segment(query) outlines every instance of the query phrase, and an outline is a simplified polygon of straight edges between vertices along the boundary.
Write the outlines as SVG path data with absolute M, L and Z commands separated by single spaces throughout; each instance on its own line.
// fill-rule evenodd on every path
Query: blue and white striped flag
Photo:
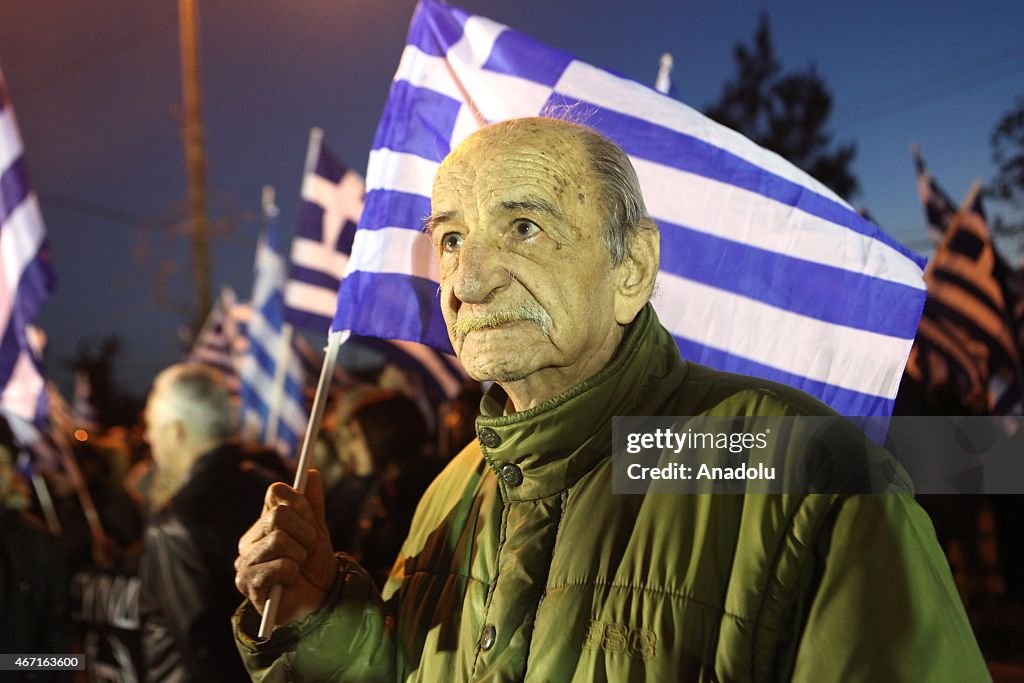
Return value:
M 293 344 L 291 326 L 285 327 L 283 291 L 286 277 L 286 262 L 281 253 L 277 222 L 277 208 L 270 202 L 265 209 L 268 224 L 257 248 L 251 305 L 252 311 L 248 326 L 249 349 L 241 364 L 241 402 L 240 419 L 242 432 L 276 449 L 287 457 L 297 457 L 309 416 L 305 394 L 307 377 Z M 277 378 L 279 360 L 283 360 L 282 377 Z
M 247 349 L 246 327 L 249 314 L 248 305 L 237 303 L 237 298 L 231 287 L 225 287 L 215 302 L 188 355 L 187 362 L 205 365 L 220 373 L 233 397 L 239 396 L 241 363 Z
M 649 211 L 661 228 L 662 260 L 655 307 L 686 358 L 725 370 L 764 377 L 800 388 L 849 416 L 889 416 L 925 299 L 922 261 L 855 212 L 845 201 L 788 162 L 686 106 L 647 87 L 585 63 L 498 23 L 430 0 L 421 0 L 413 17 L 406 46 L 375 139 L 368 164 L 365 206 L 339 297 L 333 328 L 364 335 L 420 341 L 451 351 L 438 300 L 438 270 L 430 239 L 421 232 L 434 174 L 446 153 L 484 123 L 536 115 L 561 105 L 619 144 L 636 167 Z
M 315 128 L 311 136 L 311 169 L 304 177 L 299 222 L 292 245 L 290 273 L 285 290 L 285 320 L 297 326 L 319 332 L 329 329 L 336 307 L 339 286 L 349 260 L 357 224 L 363 211 L 364 183 L 358 174 L 345 166 L 322 142 L 322 133 Z M 451 399 L 459 393 L 467 376 L 454 355 L 407 341 L 393 341 L 353 335 L 349 340 L 375 349 L 389 361 L 415 374 L 429 401 L 435 404 Z
M 46 395 L 42 369 L 41 353 L 31 343 L 29 327 L 53 289 L 54 277 L 50 266 L 46 232 L 38 202 L 29 182 L 18 128 L 3 76 L 0 71 L 0 331 L 0 406 L 15 415 L 32 422 L 40 422 L 45 418 Z
M 297 327 L 322 333 L 328 330 L 336 307 L 338 289 L 347 264 L 357 223 L 363 206 L 364 183 L 359 174 L 346 167 L 322 144 L 320 131 L 314 129 L 311 144 L 315 146 L 315 163 L 303 179 L 298 223 L 292 244 L 290 268 L 284 294 L 285 320 Z

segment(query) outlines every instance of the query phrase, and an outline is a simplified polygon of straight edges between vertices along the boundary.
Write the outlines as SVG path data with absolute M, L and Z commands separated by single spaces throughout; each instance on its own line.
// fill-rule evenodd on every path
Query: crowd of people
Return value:
M 86 654 L 88 667 L 76 680 L 226 681 L 249 680 L 233 645 L 228 620 L 243 598 L 234 587 L 234 562 L 239 538 L 261 511 L 268 484 L 293 480 L 293 454 L 282 454 L 238 437 L 235 402 L 218 372 L 202 365 L 174 365 L 158 376 L 137 425 L 90 433 L 68 440 L 73 468 L 37 469 L 29 477 L 17 467 L 19 447 L 5 420 L 0 419 L 0 637 L 3 652 Z M 420 495 L 452 453 L 441 451 L 445 444 L 470 440 L 475 388 L 442 407 L 438 415 L 425 415 L 413 396 L 367 381 L 336 389 L 315 447 L 314 460 L 326 481 L 329 530 L 333 546 L 362 560 L 381 584 L 390 571 Z M 22 680 L 72 680 L 68 672 L 24 672 Z

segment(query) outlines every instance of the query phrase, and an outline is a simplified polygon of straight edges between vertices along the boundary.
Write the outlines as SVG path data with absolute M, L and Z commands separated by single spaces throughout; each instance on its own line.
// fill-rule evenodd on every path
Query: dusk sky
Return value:
M 155 373 L 180 357 L 176 331 L 193 318 L 192 274 L 184 232 L 186 178 L 179 127 L 181 90 L 176 2 L 7 0 L 0 7 L 0 61 L 21 130 L 29 171 L 46 220 L 58 285 L 38 322 L 48 334 L 47 371 L 67 391 L 71 373 L 63 364 L 82 340 L 118 335 L 124 344 L 116 379 L 126 391 L 144 396 Z M 927 254 L 928 244 L 908 147 L 916 141 L 937 180 L 959 201 L 976 177 L 988 181 L 995 171 L 988 137 L 999 118 L 1024 91 L 1024 2 L 900 1 L 748 3 L 731 0 L 701 3 L 676 1 L 465 0 L 454 4 L 519 29 L 594 64 L 652 85 L 662 51 L 675 55 L 674 79 L 680 100 L 702 110 L 734 74 L 733 47 L 751 41 L 761 10 L 770 16 L 777 54 L 785 69 L 802 69 L 813 63 L 836 97 L 831 129 L 836 141 L 858 144 L 854 170 L 862 191 L 848 200 L 867 209 L 883 228 L 915 250 Z M 200 0 L 202 78 L 215 287 L 231 284 L 243 298 L 250 293 L 261 185 L 276 186 L 283 229 L 293 229 L 309 127 L 322 126 L 327 144 L 362 174 L 415 4 L 414 0 Z

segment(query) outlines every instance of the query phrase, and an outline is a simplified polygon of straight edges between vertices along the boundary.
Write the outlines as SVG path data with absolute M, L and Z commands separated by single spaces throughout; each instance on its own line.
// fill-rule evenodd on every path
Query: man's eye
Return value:
M 442 237 L 441 242 L 442 250 L 446 252 L 451 252 L 456 250 L 462 245 L 464 237 L 458 233 L 447 233 Z
M 541 231 L 539 227 L 531 221 L 523 219 L 514 221 L 512 228 L 513 234 L 520 239 L 524 239 L 532 237 Z

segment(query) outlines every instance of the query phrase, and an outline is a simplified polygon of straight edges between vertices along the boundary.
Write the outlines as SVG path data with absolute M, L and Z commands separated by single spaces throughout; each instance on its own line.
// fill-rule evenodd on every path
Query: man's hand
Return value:
M 309 472 L 305 495 L 280 482 L 268 487 L 262 515 L 239 541 L 239 554 L 234 564 L 236 572 L 235 583 L 238 589 L 261 613 L 272 588 L 282 584 L 281 600 L 277 614 L 277 624 L 285 624 L 300 620 L 319 608 L 337 573 L 337 567 L 325 522 L 323 489 L 318 471 L 312 468 Z

